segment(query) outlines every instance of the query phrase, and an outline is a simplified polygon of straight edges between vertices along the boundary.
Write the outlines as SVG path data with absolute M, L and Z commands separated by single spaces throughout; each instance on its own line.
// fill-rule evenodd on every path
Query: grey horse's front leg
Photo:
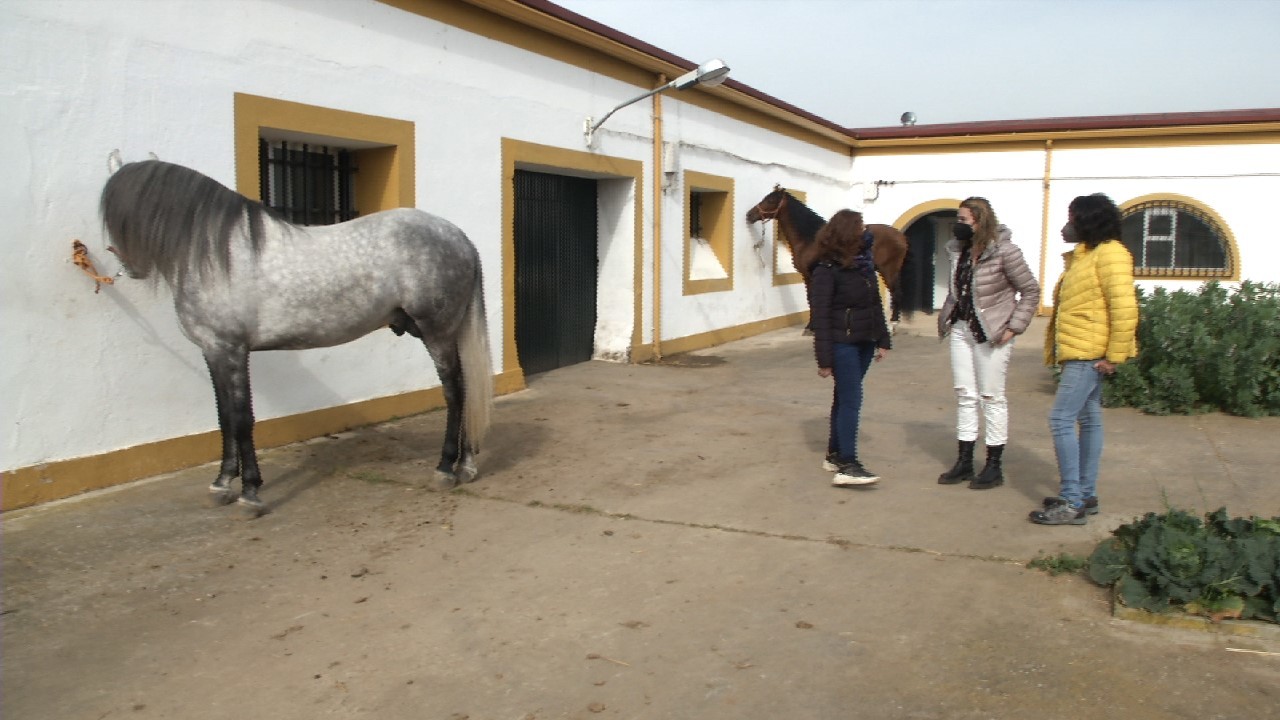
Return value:
M 236 442 L 232 380 L 230 369 L 225 361 L 221 357 L 206 353 L 205 358 L 212 382 L 214 391 L 222 448 L 222 458 L 218 475 L 209 487 L 211 503 L 218 506 L 228 504 L 237 500 L 231 483 L 240 475 L 240 465 Z
M 218 505 L 236 501 L 248 517 L 257 517 L 268 511 L 258 494 L 262 481 L 257 461 L 253 436 L 254 422 L 249 374 L 249 352 L 245 347 L 222 351 L 206 351 L 205 358 L 214 384 L 223 448 L 223 457 L 219 474 L 209 488 Z M 237 499 L 230 483 L 238 474 L 241 478 L 241 494 Z

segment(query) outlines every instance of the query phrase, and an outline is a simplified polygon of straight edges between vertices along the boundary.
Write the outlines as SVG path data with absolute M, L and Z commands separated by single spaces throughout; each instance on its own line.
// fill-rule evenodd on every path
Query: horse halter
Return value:
M 787 194 L 783 191 L 778 202 L 771 211 L 766 211 L 761 208 L 763 200 L 756 204 L 753 208 L 761 219 L 761 223 L 767 223 L 768 221 L 776 219 L 781 212 L 787 201 Z

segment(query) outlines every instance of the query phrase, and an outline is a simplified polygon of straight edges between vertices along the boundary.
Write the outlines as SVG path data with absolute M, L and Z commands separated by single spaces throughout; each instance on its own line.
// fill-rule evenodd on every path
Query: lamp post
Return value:
M 720 59 L 713 59 L 699 65 L 696 69 L 678 77 L 664 85 L 636 96 L 614 107 L 599 120 L 594 122 L 590 116 L 584 122 L 584 135 L 586 144 L 589 148 L 593 141 L 595 132 L 617 111 L 629 105 L 667 90 L 684 90 L 698 85 L 713 86 L 720 84 L 728 75 L 730 68 Z

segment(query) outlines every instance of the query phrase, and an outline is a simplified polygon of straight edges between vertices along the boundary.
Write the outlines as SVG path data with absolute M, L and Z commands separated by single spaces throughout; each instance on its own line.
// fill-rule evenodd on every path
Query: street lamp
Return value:
M 669 89 L 684 90 L 698 85 L 711 86 L 720 85 L 729 73 L 730 69 L 722 60 L 713 59 L 699 65 L 696 69 L 678 77 L 666 84 L 630 99 L 614 107 L 599 120 L 593 123 L 593 119 L 588 116 L 584 122 L 584 134 L 587 147 L 591 146 L 595 132 L 617 111 L 629 105 Z

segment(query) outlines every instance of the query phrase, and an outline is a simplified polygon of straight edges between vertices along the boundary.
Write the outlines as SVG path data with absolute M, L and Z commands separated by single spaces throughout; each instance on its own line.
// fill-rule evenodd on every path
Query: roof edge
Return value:
M 1017 120 L 985 121 L 940 124 L 846 129 L 847 133 L 857 140 L 894 140 L 1010 134 L 1183 127 L 1188 126 L 1217 126 L 1280 122 L 1280 108 L 1264 108 L 1217 111 L 1159 113 L 1098 116 L 1059 117 Z

